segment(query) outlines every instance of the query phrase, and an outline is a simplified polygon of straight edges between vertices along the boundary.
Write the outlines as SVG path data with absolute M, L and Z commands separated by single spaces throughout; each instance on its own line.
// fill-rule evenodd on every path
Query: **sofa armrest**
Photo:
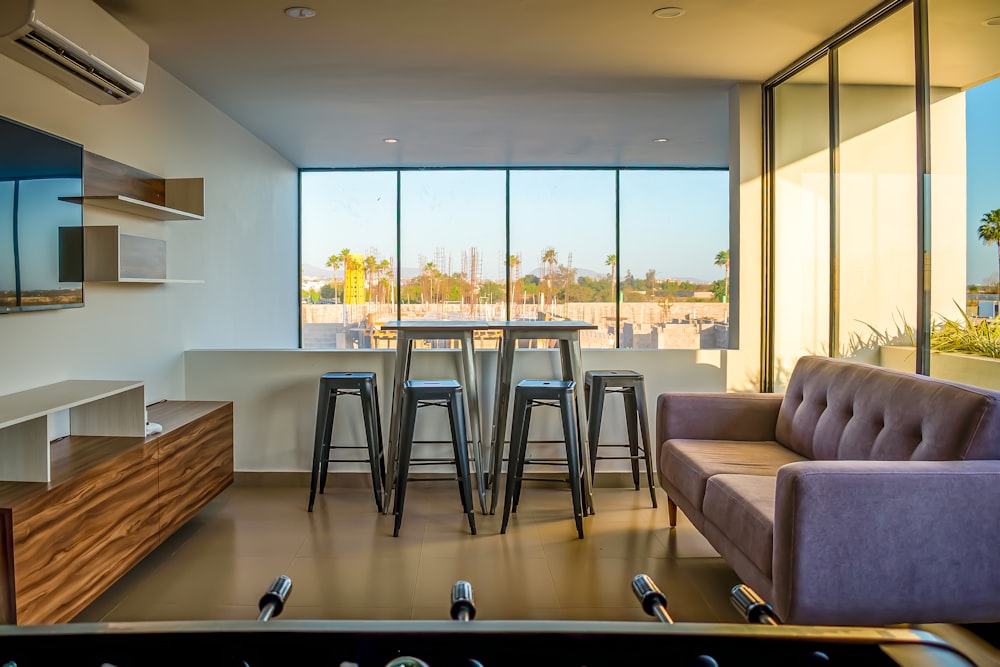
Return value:
M 657 401 L 656 440 L 658 446 L 669 439 L 748 440 L 774 440 L 777 419 L 782 399 L 782 394 L 748 393 L 670 392 L 660 394 Z
M 797 624 L 864 625 L 935 622 L 960 623 L 1000 620 L 1000 533 L 995 529 L 1000 512 L 1000 461 L 810 461 L 787 464 L 777 471 L 773 564 L 774 608 L 784 621 Z

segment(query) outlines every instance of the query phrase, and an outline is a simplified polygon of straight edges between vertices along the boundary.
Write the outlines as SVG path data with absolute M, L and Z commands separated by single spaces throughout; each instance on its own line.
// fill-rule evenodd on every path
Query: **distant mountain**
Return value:
M 302 276 L 306 278 L 333 278 L 335 274 L 334 270 L 330 268 L 323 268 L 308 264 L 302 264 Z M 341 276 L 339 270 L 336 275 Z

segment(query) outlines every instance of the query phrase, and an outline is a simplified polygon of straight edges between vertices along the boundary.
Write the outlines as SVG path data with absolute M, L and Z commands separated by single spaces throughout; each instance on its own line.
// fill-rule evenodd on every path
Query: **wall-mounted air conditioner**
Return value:
M 148 45 L 91 0 L 0 0 L 0 52 L 52 78 L 74 92 L 98 104 L 118 104 L 137 97 L 143 90 L 148 68 Z

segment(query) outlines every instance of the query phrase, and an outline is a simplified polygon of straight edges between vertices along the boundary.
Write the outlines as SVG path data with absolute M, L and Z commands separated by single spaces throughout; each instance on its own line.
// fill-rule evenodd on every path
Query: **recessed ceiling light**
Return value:
M 398 142 L 398 139 L 394 138 L 387 138 L 383 139 L 383 141 L 388 144 L 393 144 Z
M 664 19 L 675 18 L 680 16 L 685 13 L 685 9 L 678 7 L 663 7 L 653 11 L 652 15 L 657 18 Z
M 316 12 L 314 9 L 307 7 L 289 7 L 284 10 L 285 15 L 294 18 L 299 18 L 306 19 L 316 16 Z
M 658 137 L 660 138 L 655 138 L 654 137 L 653 142 L 658 143 L 665 143 L 669 141 L 669 139 L 665 137 Z
M 1000 16 L 996 16 L 998 17 L 993 17 L 983 21 L 983 25 L 991 27 L 1000 27 Z

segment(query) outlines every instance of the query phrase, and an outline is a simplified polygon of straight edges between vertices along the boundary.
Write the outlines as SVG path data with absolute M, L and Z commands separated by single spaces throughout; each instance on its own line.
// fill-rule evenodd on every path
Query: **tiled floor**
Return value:
M 577 539 L 568 491 L 555 484 L 537 483 L 525 487 L 519 508 L 504 535 L 499 533 L 501 515 L 476 514 L 478 535 L 471 535 L 452 482 L 410 482 L 401 535 L 392 537 L 393 516 L 378 514 L 370 489 L 328 488 L 307 513 L 308 488 L 231 487 L 76 618 L 76 622 L 109 621 L 256 619 L 258 599 L 278 574 L 288 575 L 294 585 L 281 619 L 448 619 L 452 584 L 463 578 L 472 584 L 479 619 L 654 620 L 643 613 L 631 590 L 631 578 L 639 572 L 649 574 L 667 596 L 669 611 L 676 621 L 743 622 L 727 597 L 738 578 L 680 513 L 677 529 L 668 528 L 665 496 L 660 492 L 659 508 L 652 510 L 647 489 L 595 488 L 596 515 L 585 518 L 585 539 Z

